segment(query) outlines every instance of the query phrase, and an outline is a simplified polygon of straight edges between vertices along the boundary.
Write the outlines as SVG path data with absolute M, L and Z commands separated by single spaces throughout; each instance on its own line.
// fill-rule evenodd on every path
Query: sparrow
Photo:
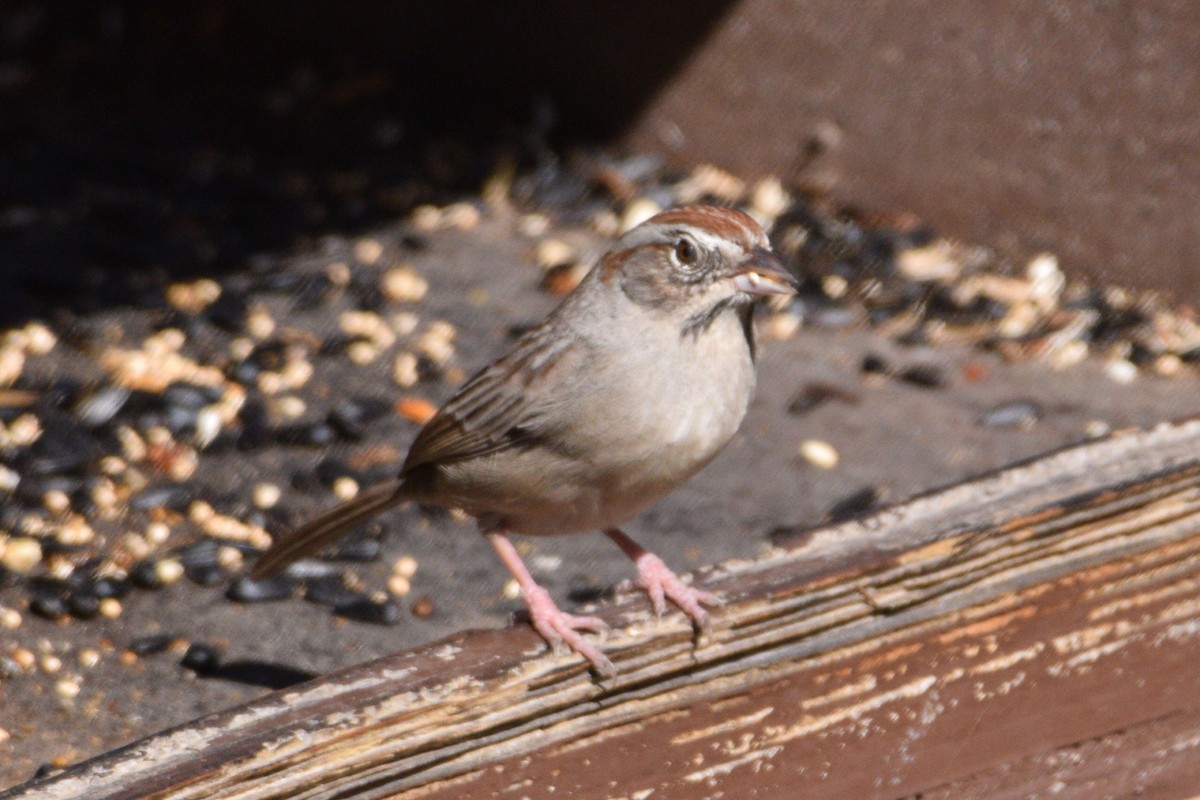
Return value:
M 764 296 L 795 293 L 797 282 L 776 257 L 759 222 L 740 210 L 706 205 L 690 205 L 662 212 L 624 233 L 546 320 L 522 334 L 499 358 L 466 381 L 417 434 L 398 475 L 325 512 L 271 546 L 254 565 L 251 578 L 262 579 L 319 550 L 386 509 L 408 501 L 461 509 L 471 515 L 519 586 L 534 629 L 557 651 L 569 646 L 606 676 L 615 673 L 612 663 L 583 633 L 604 631 L 601 619 L 564 613 L 532 576 L 509 538 L 510 533 L 538 536 L 600 530 L 635 563 L 637 580 L 660 616 L 670 600 L 701 628 L 720 598 L 684 583 L 658 558 L 617 527 L 689 479 L 720 453 L 740 427 L 755 389 L 756 344 L 752 317 L 753 303 Z

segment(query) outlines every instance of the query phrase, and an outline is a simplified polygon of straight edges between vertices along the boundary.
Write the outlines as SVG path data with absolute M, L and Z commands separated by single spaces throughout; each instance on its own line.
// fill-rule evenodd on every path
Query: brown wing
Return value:
M 583 356 L 581 345 L 553 335 L 553 326 L 543 323 L 522 336 L 504 356 L 469 379 L 422 429 L 410 449 L 401 473 L 402 478 L 418 467 L 460 461 L 518 446 L 535 436 L 544 426 L 546 412 L 553 407 L 545 388 L 559 376 L 578 365 Z

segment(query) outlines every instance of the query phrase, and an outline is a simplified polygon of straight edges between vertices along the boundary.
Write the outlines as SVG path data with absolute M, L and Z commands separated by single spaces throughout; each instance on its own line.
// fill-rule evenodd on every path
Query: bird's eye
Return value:
M 682 266 L 693 266 L 699 259 L 699 253 L 695 245 L 689 239 L 680 239 L 676 245 L 674 253 L 677 260 Z

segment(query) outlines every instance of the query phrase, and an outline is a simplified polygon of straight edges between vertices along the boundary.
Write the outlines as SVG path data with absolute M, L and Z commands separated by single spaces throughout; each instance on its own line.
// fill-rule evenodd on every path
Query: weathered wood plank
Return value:
M 471 633 L 343 671 L 161 734 L 0 796 L 4 798 L 316 798 L 651 797 L 754 796 L 824 798 L 894 798 L 960 782 L 1053 753 L 1066 746 L 1158 720 L 1158 740 L 1195 754 L 1200 732 L 1170 729 L 1200 720 L 1200 423 L 1193 420 L 1081 445 L 840 525 L 796 534 L 793 544 L 756 560 L 720 565 L 702 580 L 729 600 L 698 644 L 678 614 L 654 624 L 640 598 L 621 598 L 601 613 L 615 628 L 606 648 L 621 674 L 600 684 L 572 657 L 549 656 L 527 629 Z M 1152 793 L 1155 772 L 1120 772 Z
M 991 800 L 1023 800 L 1049 794 L 1069 800 L 1093 800 L 1106 797 L 1135 797 L 1139 800 L 1172 800 L 1195 797 L 1198 765 L 1200 761 L 1200 710 L 1186 709 L 1146 721 L 1125 726 L 1106 734 L 1013 760 L 970 776 L 907 796 L 902 800 L 959 800 L 963 798 L 987 798 Z

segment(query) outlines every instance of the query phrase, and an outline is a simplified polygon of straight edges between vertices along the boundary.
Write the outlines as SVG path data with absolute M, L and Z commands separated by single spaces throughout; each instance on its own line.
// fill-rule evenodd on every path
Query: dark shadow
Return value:
M 319 674 L 276 663 L 248 660 L 230 662 L 196 674 L 203 678 L 224 680 L 252 686 L 258 686 L 274 690 L 284 689 L 313 679 Z
M 255 257 L 284 255 L 326 234 L 350 234 L 401 215 L 420 202 L 437 202 L 478 187 L 502 151 L 530 161 L 549 157 L 553 146 L 609 141 L 626 127 L 733 4 L 727 0 L 625 3 L 414 3 L 358 4 L 274 2 L 135 3 L 130 0 L 59 3 L 31 0 L 0 7 L 0 42 L 6 50 L 0 84 L 0 322 L 40 315 L 59 305 L 84 310 L 138 301 L 168 279 L 240 269 Z
M 867 514 L 880 508 L 883 502 L 883 494 L 879 488 L 872 486 L 868 486 L 854 492 L 834 503 L 825 515 L 825 520 L 830 524 L 840 523 Z

